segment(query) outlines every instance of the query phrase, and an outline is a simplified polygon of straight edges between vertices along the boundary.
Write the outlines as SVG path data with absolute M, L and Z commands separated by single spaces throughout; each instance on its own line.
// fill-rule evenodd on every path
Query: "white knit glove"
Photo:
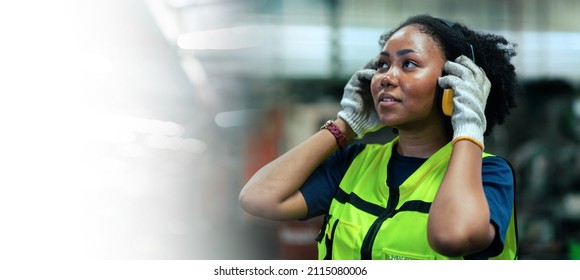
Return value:
M 344 89 L 343 96 L 340 103 L 343 108 L 337 115 L 347 123 L 356 134 L 358 139 L 362 138 L 367 133 L 372 132 L 384 127 L 377 114 L 371 94 L 370 87 L 371 80 L 376 71 L 376 67 L 373 60 L 368 62 L 363 68 L 355 72 L 348 82 Z
M 455 62 L 447 61 L 444 67 L 444 71 L 449 74 L 439 78 L 439 84 L 444 88 L 454 88 L 454 109 L 451 118 L 454 133 L 452 142 L 454 143 L 463 139 L 469 140 L 477 144 L 484 150 L 484 142 L 483 135 L 486 129 L 485 107 L 490 90 L 491 84 L 484 71 L 468 58 L 462 55 L 455 60 Z

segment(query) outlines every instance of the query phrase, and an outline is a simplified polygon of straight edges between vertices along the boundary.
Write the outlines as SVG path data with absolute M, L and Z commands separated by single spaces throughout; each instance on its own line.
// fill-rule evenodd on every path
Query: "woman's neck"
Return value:
M 397 147 L 397 151 L 404 156 L 423 158 L 428 158 L 438 150 L 450 141 L 443 130 L 422 130 L 417 132 L 413 131 L 403 131 L 399 130 L 399 138 Z

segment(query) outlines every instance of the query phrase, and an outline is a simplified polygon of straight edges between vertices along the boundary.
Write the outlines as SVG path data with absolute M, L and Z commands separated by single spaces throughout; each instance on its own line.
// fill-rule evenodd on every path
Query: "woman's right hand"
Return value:
M 358 139 L 362 138 L 367 133 L 378 130 L 384 126 L 379 117 L 374 106 L 370 90 L 370 84 L 372 78 L 376 72 L 376 67 L 373 59 L 361 69 L 356 71 L 345 86 L 342 99 L 340 103 L 343 109 L 338 113 L 338 117 L 344 120 L 356 134 Z

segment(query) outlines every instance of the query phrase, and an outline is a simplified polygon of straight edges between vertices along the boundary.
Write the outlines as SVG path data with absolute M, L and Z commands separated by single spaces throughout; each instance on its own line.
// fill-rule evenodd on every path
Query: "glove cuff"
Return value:
M 468 140 L 480 146 L 483 151 L 484 149 L 484 145 L 483 132 L 478 125 L 468 124 L 457 125 L 454 129 L 454 134 L 452 142 L 454 144 L 460 140 Z
M 368 124 L 367 125 L 368 120 L 362 114 L 358 113 L 358 114 L 353 110 L 348 107 L 338 113 L 337 116 L 342 119 L 350 126 L 353 131 L 357 136 L 357 139 L 361 139 L 364 135 L 366 133 L 365 128 Z

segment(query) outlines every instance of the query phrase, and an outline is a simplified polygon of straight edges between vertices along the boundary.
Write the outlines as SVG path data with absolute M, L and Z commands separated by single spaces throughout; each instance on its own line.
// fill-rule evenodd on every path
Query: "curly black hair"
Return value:
M 447 60 L 454 60 L 461 55 L 471 56 L 469 44 L 473 45 L 474 59 L 475 63 L 484 70 L 492 85 L 485 110 L 487 125 L 484 135 L 490 135 L 494 126 L 503 123 L 510 110 L 516 107 L 515 95 L 519 85 L 516 77 L 515 68 L 510 61 L 516 54 L 515 48 L 516 44 L 508 42 L 503 36 L 479 32 L 470 29 L 463 24 L 458 22 L 452 23 L 448 21 L 425 14 L 409 17 L 397 27 L 382 34 L 379 39 L 380 48 L 383 48 L 388 39 L 396 32 L 407 25 L 417 25 L 420 31 L 430 36 L 441 48 Z M 447 121 L 447 133 L 452 135 L 451 121 Z

